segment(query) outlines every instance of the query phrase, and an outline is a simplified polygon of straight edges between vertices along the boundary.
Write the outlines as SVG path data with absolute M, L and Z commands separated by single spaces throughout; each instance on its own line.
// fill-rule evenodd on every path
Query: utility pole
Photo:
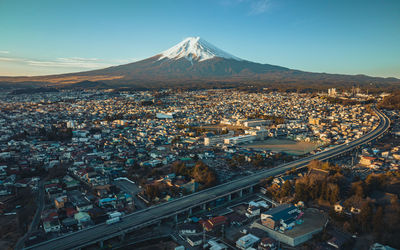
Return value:
M 203 226 L 203 241 L 202 245 L 203 243 L 202 248 L 205 249 L 205 244 L 206 238 L 204 224 Z

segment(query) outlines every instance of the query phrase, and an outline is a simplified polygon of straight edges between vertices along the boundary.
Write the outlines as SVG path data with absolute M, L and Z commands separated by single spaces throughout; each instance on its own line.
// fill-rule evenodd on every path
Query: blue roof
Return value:
M 292 218 L 297 217 L 298 213 L 295 213 L 289 214 L 289 212 L 297 208 L 294 205 L 290 204 L 284 204 L 277 207 L 273 208 L 266 212 L 263 213 L 272 216 L 273 220 L 278 221 L 282 219 L 282 220 L 286 220 Z
M 104 198 L 99 200 L 100 203 L 107 202 L 115 201 L 117 199 L 115 198 Z

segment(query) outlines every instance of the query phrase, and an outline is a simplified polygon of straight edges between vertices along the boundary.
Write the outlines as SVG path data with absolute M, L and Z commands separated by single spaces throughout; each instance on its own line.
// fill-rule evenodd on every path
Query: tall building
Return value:
M 337 94 L 336 88 L 331 88 L 329 89 L 328 90 L 328 95 L 331 96 L 336 96 Z

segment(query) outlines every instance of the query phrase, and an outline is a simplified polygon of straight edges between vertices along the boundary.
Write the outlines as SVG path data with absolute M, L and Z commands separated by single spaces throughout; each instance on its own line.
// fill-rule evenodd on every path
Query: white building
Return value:
M 76 122 L 74 121 L 68 121 L 66 125 L 67 125 L 67 128 L 75 128 L 76 126 Z
M 328 90 L 328 95 L 331 96 L 336 96 L 337 94 L 336 88 L 331 88 L 329 89 Z
M 167 113 L 157 113 L 156 116 L 158 119 L 172 119 L 175 117 L 173 117 L 175 113 L 171 112 Z
M 236 241 L 236 247 L 237 247 L 244 250 L 254 246 L 256 243 L 260 241 L 260 238 L 257 237 L 251 234 L 248 234 L 240 238 Z
M 234 134 L 233 131 L 229 131 L 228 134 L 222 135 L 218 135 L 209 137 L 205 137 L 204 140 L 204 145 L 207 146 L 213 146 L 217 144 L 222 144 L 226 138 L 230 138 Z
M 243 125 L 247 127 L 252 127 L 263 126 L 267 125 L 271 123 L 271 121 L 263 120 L 248 120 L 243 122 Z
M 252 142 L 256 140 L 257 137 L 253 135 L 242 135 L 240 136 L 232 137 L 224 139 L 224 143 L 226 144 L 235 145 L 239 144 Z

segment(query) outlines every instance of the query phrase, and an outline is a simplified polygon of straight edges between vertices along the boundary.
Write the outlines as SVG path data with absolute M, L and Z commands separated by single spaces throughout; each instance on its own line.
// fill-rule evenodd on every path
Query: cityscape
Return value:
M 96 37 L 97 13 L 114 12 L 104 29 L 115 35 L 115 39 L 106 38 L 105 51 L 99 50 L 101 42 L 93 44 L 93 52 L 108 60 L 90 58 L 89 47 L 85 47 L 48 44 L 46 58 L 35 54 L 41 50 L 34 35 L 31 44 L 25 42 L 16 43 L 13 28 L 25 29 L 15 23 L 3 32 L 8 36 L 0 44 L 0 160 L 0 249 L 171 249 L 175 250 L 196 249 L 222 250 L 227 249 L 259 250 L 298 249 L 400 249 L 400 63 L 386 64 L 384 55 L 376 59 L 382 65 L 367 64 L 357 52 L 342 65 L 350 71 L 340 71 L 342 64 L 333 64 L 327 71 L 307 63 L 309 59 L 320 60 L 314 54 L 298 64 L 276 65 L 256 62 L 250 51 L 269 40 L 261 34 L 233 40 L 227 45 L 239 52 L 240 57 L 227 52 L 198 36 L 188 36 L 165 51 L 164 39 L 174 40 L 192 30 L 182 23 L 182 33 L 170 30 L 169 39 L 160 29 L 160 41 L 140 28 L 136 30 L 148 44 L 131 44 L 136 52 L 121 52 L 109 46 L 125 46 L 118 37 L 134 39 L 121 34 L 117 26 L 144 20 L 149 30 L 164 21 L 170 25 L 178 25 L 193 7 L 203 19 L 196 24 L 199 33 L 220 41 L 235 34 L 226 29 L 226 34 L 217 34 L 226 24 L 222 22 L 209 29 L 203 29 L 201 24 L 213 24 L 203 16 L 212 14 L 211 5 L 227 20 L 234 21 L 236 17 L 245 22 L 239 28 L 266 25 L 269 17 L 284 16 L 283 5 L 290 12 L 303 8 L 291 1 L 255 0 L 215 2 L 208 1 L 171 3 L 152 1 L 148 3 L 106 3 L 101 1 L 96 5 L 41 2 L 43 7 L 25 5 L 44 15 L 32 22 L 48 21 L 48 14 L 55 10 L 62 18 L 66 11 L 78 6 L 80 12 L 87 11 L 88 16 L 77 15 L 77 22 L 85 26 L 75 28 L 75 33 L 87 32 Z M 305 1 L 313 18 L 321 18 L 315 13 L 331 9 L 337 19 L 341 14 L 350 24 L 374 11 L 366 5 L 357 16 L 348 16 L 343 2 L 318 4 Z M 376 31 L 396 34 L 392 38 L 400 43 L 400 35 L 393 20 L 400 20 L 400 5 L 395 0 L 374 7 L 389 25 Z M 63 30 L 44 37 L 58 41 L 57 34 L 68 42 L 72 37 L 65 36 L 72 24 L 57 19 Z M 10 13 L 21 5 L 5 0 L 0 20 L 15 20 Z M 185 12 L 180 16 L 166 20 L 150 21 L 165 10 Z M 299 49 L 310 49 L 312 37 L 304 37 L 298 34 L 299 38 L 310 41 L 308 45 L 297 44 Z M 34 31 L 46 33 L 54 29 L 43 24 Z M 326 56 L 334 57 L 339 50 L 332 46 Z M 340 32 L 331 34 L 332 40 L 347 32 L 342 26 Z M 383 43 L 370 42 L 371 46 L 384 50 Z M 348 8 L 356 11 L 361 5 L 351 3 Z M 271 48 L 271 58 L 260 52 L 263 59 L 275 58 Z M 130 16 L 125 8 L 135 12 L 139 16 Z M 392 57 L 400 52 L 395 45 Z M 259 42 L 252 48 L 252 38 Z M 149 53 L 143 57 L 141 48 Z M 160 42 L 164 50 L 157 51 Z M 149 16 L 140 16 L 140 10 Z M 146 59 L 128 59 L 137 56 Z M 372 6 L 375 1 L 365 1 Z M 27 17 L 34 15 L 27 10 Z

